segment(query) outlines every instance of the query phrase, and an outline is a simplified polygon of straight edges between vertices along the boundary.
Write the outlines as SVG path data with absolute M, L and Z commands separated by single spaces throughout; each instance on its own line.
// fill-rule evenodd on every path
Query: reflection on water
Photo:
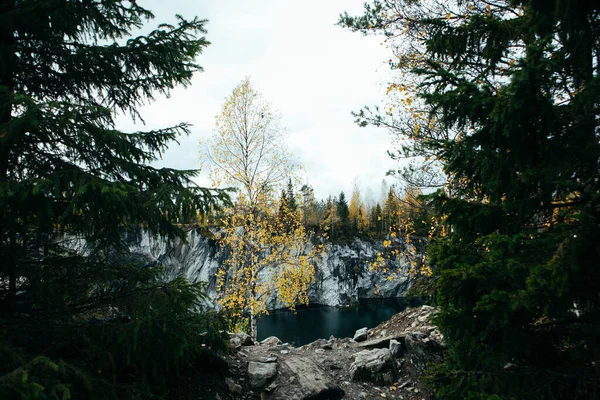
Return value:
M 309 343 L 321 338 L 327 339 L 332 335 L 337 338 L 352 337 L 357 329 L 364 327 L 374 327 L 407 307 L 408 303 L 402 298 L 372 300 L 354 306 L 341 308 L 320 306 L 311 307 L 296 311 L 295 314 L 289 311 L 281 311 L 273 312 L 269 315 L 260 318 L 257 325 L 258 335 L 258 341 L 270 336 L 276 336 L 284 342 L 292 343 L 297 346 Z

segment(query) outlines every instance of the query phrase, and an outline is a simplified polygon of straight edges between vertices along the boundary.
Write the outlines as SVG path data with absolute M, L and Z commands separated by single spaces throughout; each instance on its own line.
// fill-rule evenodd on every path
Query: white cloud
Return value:
M 147 0 L 142 4 L 156 14 L 156 23 L 173 21 L 176 13 L 188 18 L 195 16 L 209 19 L 207 39 L 212 43 L 198 59 L 205 72 L 196 75 L 189 89 L 177 88 L 168 99 L 160 99 L 141 110 L 148 128 L 164 127 L 184 121 L 193 123 L 192 135 L 180 139 L 181 146 L 174 145 L 167 151 L 161 165 L 183 169 L 193 169 L 199 166 L 198 141 L 211 135 L 215 119 L 225 98 L 245 76 L 250 76 L 254 85 L 282 114 L 282 122 L 290 132 L 289 147 L 304 166 L 308 181 L 314 188 L 318 198 L 336 195 L 343 189 L 349 196 L 354 178 L 359 177 L 363 187 L 377 193 L 387 170 L 395 166 L 385 152 L 391 147 L 388 133 L 382 129 L 357 127 L 350 113 L 365 105 L 377 104 L 383 101 L 388 73 L 386 61 L 390 53 L 381 45 L 382 37 L 366 37 L 335 25 L 340 12 L 360 13 L 364 0 L 307 0 L 298 2 L 257 0 L 248 1 L 218 0 L 195 2 Z M 125 129 L 144 129 L 121 117 L 118 124 Z M 208 184 L 204 177 L 200 182 Z

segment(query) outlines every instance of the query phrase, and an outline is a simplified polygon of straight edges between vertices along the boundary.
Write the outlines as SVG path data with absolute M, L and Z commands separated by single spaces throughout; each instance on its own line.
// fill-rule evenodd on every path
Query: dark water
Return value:
M 410 304 L 400 297 L 391 299 L 382 299 L 363 302 L 357 305 L 343 308 L 319 306 L 311 307 L 296 311 L 295 314 L 289 311 L 277 311 L 260 318 L 257 325 L 258 335 L 258 341 L 270 336 L 276 336 L 284 342 L 292 343 L 298 346 L 312 342 L 320 338 L 328 339 L 332 335 L 337 338 L 352 337 L 357 329 L 364 327 L 372 328 L 404 309 Z

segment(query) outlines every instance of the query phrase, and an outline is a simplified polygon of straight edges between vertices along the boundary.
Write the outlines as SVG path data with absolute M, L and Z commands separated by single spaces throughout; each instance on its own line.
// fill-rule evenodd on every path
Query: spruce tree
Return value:
M 375 236 L 379 236 L 383 234 L 384 230 L 383 231 L 383 227 L 382 208 L 378 202 L 374 207 L 371 208 L 370 213 L 370 226 Z
M 282 189 L 281 192 L 279 204 L 279 208 L 278 212 L 280 216 L 283 216 L 289 209 L 289 204 L 286 190 Z
M 129 264 L 124 256 L 123 228 L 140 227 L 156 234 L 184 238 L 184 231 L 173 223 L 193 221 L 199 215 L 227 200 L 226 192 L 197 187 L 192 180 L 197 172 L 150 166 L 179 135 L 189 133 L 188 123 L 145 132 L 123 132 L 115 126 L 114 115 L 121 112 L 141 121 L 139 107 L 179 85 L 188 86 L 193 74 L 201 69 L 194 59 L 209 43 L 203 38 L 205 20 L 177 18 L 176 26 L 163 24 L 149 34 L 129 39 L 130 33 L 153 18 L 152 13 L 133 1 L 0 0 L 0 329 L 1 333 L 0 398 L 122 398 L 141 395 L 149 386 L 164 382 L 168 374 L 200 354 L 204 338 L 197 334 L 208 329 L 208 314 L 199 313 L 203 308 L 203 287 L 181 278 L 162 284 L 160 269 Z M 86 255 L 78 254 L 63 240 L 71 238 L 83 239 L 87 244 Z
M 286 194 L 288 205 L 290 211 L 296 212 L 298 207 L 296 196 L 294 192 L 294 190 L 291 178 L 289 178 L 287 186 L 287 194 Z
M 435 298 L 442 309 L 437 320 L 448 341 L 448 360 L 431 375 L 440 399 L 600 399 L 598 367 L 600 360 L 600 191 L 598 121 L 600 34 L 600 8 L 598 2 L 586 0 L 423 1 L 374 1 L 360 18 L 343 15 L 340 22 L 354 30 L 381 32 L 399 44 L 393 65 L 415 81 L 400 82 L 390 90 L 407 91 L 406 85 L 413 87 L 416 97 L 404 97 L 403 105 L 414 108 L 407 115 L 417 121 L 405 134 L 442 164 L 449 185 L 429 197 L 450 228 L 448 236 L 435 239 L 428 249 L 435 276 Z M 372 119 L 383 124 L 389 114 Z M 427 127 L 437 125 L 435 132 Z
M 389 190 L 384 205 L 382 212 L 382 216 L 384 224 L 384 230 L 389 230 L 390 228 L 399 229 L 398 222 L 399 218 L 400 206 L 396 192 L 393 185 Z
M 325 209 L 323 221 L 325 228 L 328 233 L 329 239 L 336 240 L 340 236 L 339 227 L 339 219 L 336 208 L 337 204 L 337 197 L 329 195 L 326 201 L 325 205 Z
M 350 233 L 350 229 L 349 206 L 344 192 L 342 191 L 339 196 L 336 203 L 336 211 L 339 221 L 341 229 L 340 230 L 342 235 L 346 235 Z

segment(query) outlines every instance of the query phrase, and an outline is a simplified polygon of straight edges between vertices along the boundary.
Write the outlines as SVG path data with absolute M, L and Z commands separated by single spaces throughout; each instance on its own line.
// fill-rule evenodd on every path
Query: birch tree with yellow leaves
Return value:
M 307 292 L 314 277 L 314 264 L 323 247 L 311 243 L 302 223 L 302 211 L 280 206 L 276 195 L 301 167 L 293 161 L 285 145 L 285 130 L 281 127 L 279 115 L 246 78 L 233 91 L 224 103 L 222 111 L 216 118 L 216 130 L 204 149 L 213 184 L 233 187 L 238 190 L 238 202 L 223 217 L 219 243 L 226 258 L 217 274 L 218 304 L 231 316 L 232 328 L 240 329 L 250 317 L 250 333 L 255 339 L 257 334 L 256 324 L 258 317 L 268 313 L 268 300 L 275 295 L 280 303 L 293 310 L 297 304 L 308 304 Z

